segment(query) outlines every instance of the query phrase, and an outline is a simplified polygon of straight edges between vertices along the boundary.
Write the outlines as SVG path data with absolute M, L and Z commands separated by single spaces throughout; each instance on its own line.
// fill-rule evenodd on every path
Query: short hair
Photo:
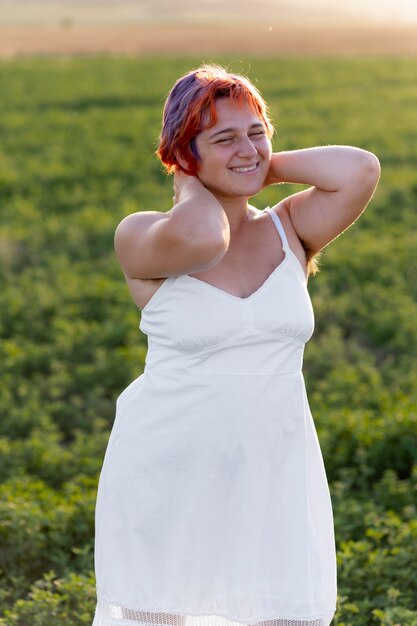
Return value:
M 247 103 L 252 111 L 260 117 L 265 124 L 267 136 L 271 138 L 275 130 L 268 115 L 267 106 L 259 91 L 246 77 L 229 73 L 223 66 L 210 64 L 205 64 L 197 69 L 189 72 L 177 80 L 167 97 L 163 112 L 163 124 L 156 153 L 169 174 L 179 170 L 191 175 L 196 175 L 199 157 L 196 147 L 195 138 L 204 128 L 210 128 L 216 124 L 217 120 L 215 104 L 216 99 L 226 97 L 241 104 Z M 203 127 L 203 116 L 207 110 L 209 115 L 209 122 Z M 182 166 L 177 159 L 177 155 L 188 164 L 188 168 Z

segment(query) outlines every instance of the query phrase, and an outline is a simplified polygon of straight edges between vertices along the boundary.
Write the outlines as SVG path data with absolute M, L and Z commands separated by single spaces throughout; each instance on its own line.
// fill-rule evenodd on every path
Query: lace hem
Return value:
M 181 614 L 164 611 L 144 611 L 125 607 L 113 602 L 100 598 L 97 603 L 96 612 L 92 626 L 214 626 L 329 626 L 335 611 L 311 617 L 277 617 L 250 623 L 233 620 L 219 615 L 205 615 Z

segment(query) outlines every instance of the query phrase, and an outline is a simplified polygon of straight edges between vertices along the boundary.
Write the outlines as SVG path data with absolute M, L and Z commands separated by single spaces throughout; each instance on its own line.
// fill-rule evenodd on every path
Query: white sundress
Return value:
M 329 626 L 336 608 L 336 561 L 332 509 L 324 464 L 306 393 L 302 371 L 304 346 L 313 333 L 314 317 L 303 268 L 290 248 L 277 213 L 267 208 L 277 231 L 277 244 L 283 247 L 285 258 L 253 294 L 243 299 L 188 275 L 167 278 L 142 310 L 140 329 L 149 337 L 145 371 L 120 394 L 100 477 L 96 505 L 95 561 L 97 603 L 93 626 L 235 626 L 244 625 L 281 626 Z

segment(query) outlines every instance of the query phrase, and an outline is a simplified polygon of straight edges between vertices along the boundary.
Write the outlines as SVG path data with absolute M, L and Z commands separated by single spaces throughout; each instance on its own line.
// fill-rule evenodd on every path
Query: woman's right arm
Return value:
M 166 213 L 153 211 L 134 213 L 123 219 L 116 229 L 114 242 L 116 254 L 124 272 L 130 278 L 154 279 L 206 270 L 218 263 L 227 250 L 230 236 L 229 225 L 226 215 L 221 205 L 216 199 L 204 186 L 198 178 L 181 173 L 174 176 L 174 207 Z

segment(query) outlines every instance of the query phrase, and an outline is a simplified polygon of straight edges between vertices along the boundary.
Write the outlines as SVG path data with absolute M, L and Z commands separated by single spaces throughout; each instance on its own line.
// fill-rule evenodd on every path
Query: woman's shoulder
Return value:
M 290 244 L 290 239 L 295 239 L 299 240 L 298 236 L 291 221 L 291 219 L 287 204 L 285 199 L 278 203 L 268 208 L 275 213 L 278 217 L 284 229 L 286 236 Z
M 295 254 L 304 268 L 307 265 L 306 252 L 302 242 L 299 237 L 293 225 L 287 203 L 285 198 L 278 203 L 271 207 L 270 210 L 275 212 L 281 223 L 285 233 L 289 246 L 294 254 Z

